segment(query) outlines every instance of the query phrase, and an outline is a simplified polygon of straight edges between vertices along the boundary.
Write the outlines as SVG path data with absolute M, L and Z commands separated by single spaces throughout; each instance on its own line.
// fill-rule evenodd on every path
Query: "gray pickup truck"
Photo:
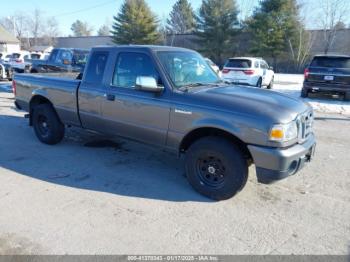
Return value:
M 14 77 L 13 85 L 16 107 L 29 112 L 29 120 L 39 140 L 50 145 L 60 142 L 64 136 L 65 127 L 74 126 L 107 134 L 119 136 L 161 147 L 185 156 L 185 170 L 189 182 L 199 193 L 216 200 L 228 199 L 233 196 L 245 186 L 248 175 L 248 166 L 255 163 L 258 182 L 269 183 L 294 174 L 301 169 L 306 162 L 310 161 L 314 153 L 315 141 L 313 130 L 313 110 L 309 105 L 301 101 L 273 91 L 229 84 L 222 81 L 198 53 L 187 49 L 159 46 L 119 46 L 117 47 L 97 47 L 92 49 L 81 81 L 37 75 L 20 74 Z

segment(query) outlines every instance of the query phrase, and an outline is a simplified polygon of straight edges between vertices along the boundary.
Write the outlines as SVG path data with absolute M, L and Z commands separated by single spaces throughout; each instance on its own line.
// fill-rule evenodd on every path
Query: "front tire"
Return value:
M 56 113 L 50 104 L 40 104 L 34 108 L 33 113 L 33 118 L 32 120 L 35 133 L 39 140 L 44 143 L 49 145 L 53 145 L 59 143 L 63 139 L 65 130 L 64 126 L 61 122 Z
M 225 139 L 217 137 L 204 137 L 195 142 L 191 146 L 186 154 L 185 164 L 187 179 L 194 189 L 206 197 L 216 200 L 225 200 L 231 198 L 241 190 L 246 184 L 248 176 L 248 168 L 247 163 L 242 153 L 236 145 Z

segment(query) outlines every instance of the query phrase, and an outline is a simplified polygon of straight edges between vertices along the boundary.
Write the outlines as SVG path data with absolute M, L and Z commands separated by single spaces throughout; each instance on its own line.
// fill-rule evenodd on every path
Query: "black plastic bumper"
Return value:
M 256 166 L 256 170 L 258 182 L 263 183 L 271 183 L 283 179 L 287 177 L 295 174 L 303 168 L 306 163 L 311 161 L 314 155 L 316 146 L 316 142 L 314 137 L 312 134 L 307 141 L 302 144 L 298 144 L 286 149 L 274 148 L 268 148 L 256 146 L 248 146 L 249 149 L 253 157 Z

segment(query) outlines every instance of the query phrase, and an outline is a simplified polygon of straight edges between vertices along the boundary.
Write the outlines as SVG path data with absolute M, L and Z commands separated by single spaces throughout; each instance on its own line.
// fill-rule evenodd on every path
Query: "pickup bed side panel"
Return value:
M 34 96 L 42 96 L 49 100 L 53 105 L 62 122 L 65 124 L 80 126 L 80 122 L 78 116 L 76 99 L 77 91 L 80 81 L 76 80 L 50 77 L 46 77 L 39 75 L 31 75 L 21 74 L 15 76 L 16 86 L 16 102 L 24 109 L 28 111 L 29 109 L 29 103 Z

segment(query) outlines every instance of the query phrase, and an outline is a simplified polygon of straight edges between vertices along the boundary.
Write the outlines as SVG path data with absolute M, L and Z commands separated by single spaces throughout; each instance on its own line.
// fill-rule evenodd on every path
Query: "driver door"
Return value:
M 130 138 L 152 144 L 165 146 L 169 123 L 170 109 L 170 102 L 169 98 L 170 92 L 166 87 L 162 93 L 154 93 L 135 89 L 137 76 L 147 76 L 154 77 L 161 86 L 162 81 L 152 58 L 147 53 L 139 52 L 120 52 L 117 56 L 112 82 L 107 90 L 101 105 L 101 112 L 104 123 L 104 129 L 112 134 Z

